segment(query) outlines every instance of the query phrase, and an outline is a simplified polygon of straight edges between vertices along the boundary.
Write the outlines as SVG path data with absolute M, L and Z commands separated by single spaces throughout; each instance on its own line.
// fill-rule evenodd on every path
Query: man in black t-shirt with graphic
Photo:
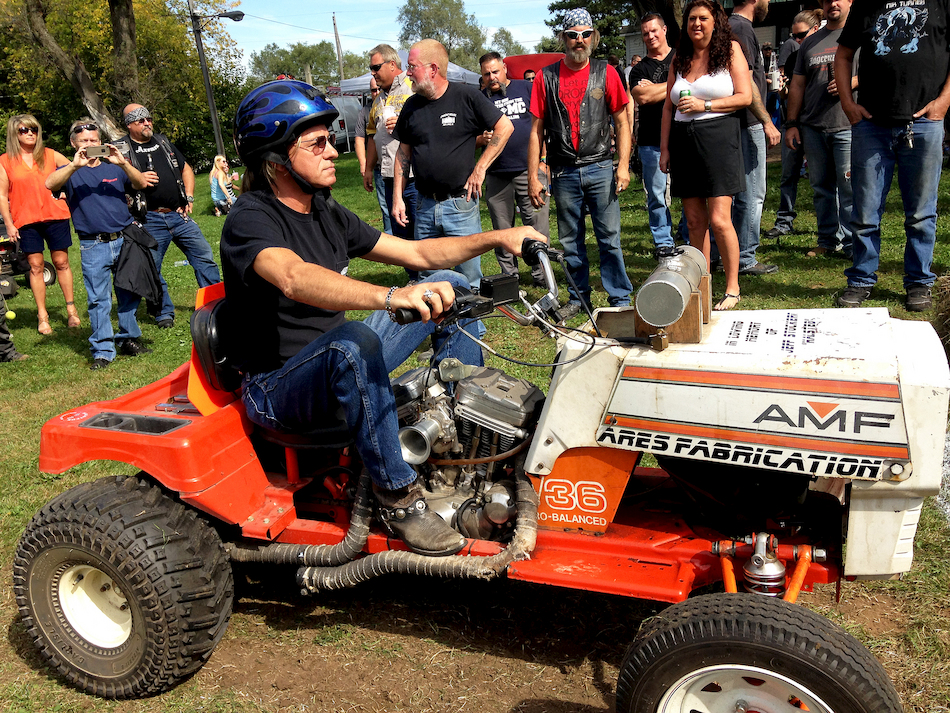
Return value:
M 413 45 L 409 51 L 407 69 L 415 94 L 407 100 L 398 118 L 393 135 L 401 142 L 396 157 L 392 214 L 397 223 L 406 224 L 407 218 L 402 192 L 412 168 L 418 193 L 415 223 L 415 240 L 445 235 L 463 236 L 481 232 L 479 200 L 487 169 L 500 154 L 513 131 L 512 122 L 474 86 L 447 82 L 448 55 L 443 45 L 435 40 L 427 39 Z M 455 268 L 467 277 L 472 287 L 477 287 L 482 277 L 480 258 L 474 257 Z M 493 131 L 492 138 L 476 162 L 476 140 L 486 131 Z
M 486 200 L 493 228 L 497 230 L 512 227 L 515 223 L 516 206 L 523 224 L 531 226 L 548 237 L 550 228 L 549 199 L 537 208 L 532 204 L 528 191 L 527 160 L 531 121 L 530 106 L 531 84 L 523 80 L 510 80 L 502 56 L 496 52 L 488 52 L 479 59 L 480 69 L 487 86 L 483 91 L 488 98 L 512 123 L 514 131 L 498 158 L 489 168 L 486 175 Z M 496 250 L 496 258 L 503 273 L 518 275 L 518 260 L 502 250 Z M 540 264 L 531 268 L 535 286 L 546 286 Z M 542 163 L 538 178 L 547 184 L 550 179 L 548 167 Z M 488 131 L 478 141 L 478 146 L 487 146 L 494 134 Z
M 926 311 L 932 307 L 930 289 L 936 277 L 931 268 L 936 235 L 937 195 L 942 165 L 943 122 L 950 103 L 950 49 L 948 45 L 948 19 L 950 0 L 866 0 L 853 6 L 839 40 L 834 66 L 835 78 L 851 76 L 855 51 L 860 50 L 858 73 L 860 94 L 856 103 L 849 83 L 839 82 L 838 89 L 842 108 L 852 125 L 853 265 L 844 271 L 849 285 L 837 299 L 838 306 L 858 307 L 869 297 L 877 280 L 881 243 L 880 223 L 895 166 L 905 214 L 904 287 L 906 292 L 905 307 L 911 311 Z
M 639 107 L 639 129 L 637 148 L 643 168 L 643 182 L 646 195 L 649 224 L 655 249 L 673 247 L 672 222 L 668 200 L 669 175 L 659 170 L 661 124 L 669 71 L 674 54 L 667 41 L 667 24 L 660 13 L 650 12 L 641 18 L 642 37 L 648 53 L 636 66 L 631 68 L 629 77 L 630 97 Z
M 803 40 L 791 73 L 788 95 L 788 113 L 785 136 L 786 145 L 790 150 L 803 147 L 809 168 L 808 175 L 813 189 L 818 231 L 817 246 L 807 253 L 811 257 L 840 254 L 851 260 L 853 236 L 851 225 L 852 197 L 851 174 L 851 125 L 841 107 L 837 82 L 833 73 L 833 63 L 839 38 L 851 8 L 852 0 L 824 0 L 823 7 L 826 25 Z
M 396 409 L 388 375 L 432 334 L 436 360 L 452 356 L 469 365 L 482 365 L 480 346 L 450 327 L 435 336 L 434 322 L 454 303 L 454 288 L 468 287 L 464 276 L 444 269 L 419 284 L 388 288 L 348 277 L 349 261 L 357 257 L 419 271 L 432 271 L 454 265 L 499 246 L 519 255 L 524 238 L 545 239 L 530 226 L 428 242 L 407 240 L 380 233 L 331 199 L 337 154 L 329 130 L 339 113 L 315 88 L 302 82 L 286 80 L 267 83 L 250 92 L 239 105 L 235 122 L 235 143 L 247 169 L 244 193 L 228 215 L 221 237 L 221 253 L 230 321 L 221 335 L 240 333 L 246 338 L 228 340 L 234 365 L 244 374 L 241 397 L 249 419 L 261 427 L 302 434 L 337 426 L 340 412 L 372 481 L 382 520 L 413 552 L 431 556 L 452 555 L 464 546 L 466 540 L 428 507 L 415 471 L 401 457 Z M 396 309 L 417 309 L 425 321 L 403 325 L 395 324 Z M 365 322 L 347 322 L 344 310 L 374 310 Z
M 147 108 L 138 104 L 128 104 L 123 111 L 123 118 L 129 133 L 128 137 L 117 141 L 116 145 L 133 166 L 143 173 L 149 185 L 140 195 L 145 199 L 145 215 L 138 214 L 133 205 L 133 213 L 157 241 L 159 247 L 153 253 L 157 269 L 161 272 L 162 263 L 172 241 L 181 249 L 195 273 L 198 286 L 203 287 L 220 282 L 221 278 L 211 248 L 199 227 L 191 218 L 194 196 L 195 175 L 192 169 L 178 149 L 164 136 L 153 131 L 152 118 Z M 162 278 L 163 301 L 155 323 L 161 328 L 173 327 L 175 313 L 164 276 Z

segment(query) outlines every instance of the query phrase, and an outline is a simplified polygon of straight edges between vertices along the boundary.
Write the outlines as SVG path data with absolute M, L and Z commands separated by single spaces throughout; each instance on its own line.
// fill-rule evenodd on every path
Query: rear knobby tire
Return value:
M 233 582 L 230 566 L 218 534 L 192 511 L 163 494 L 158 488 L 136 478 L 106 478 L 71 489 L 52 500 L 33 517 L 21 538 L 14 561 L 14 592 L 24 625 L 44 660 L 78 689 L 107 698 L 136 698 L 164 692 L 201 667 L 225 632 L 233 602 Z
M 616 710 L 620 713 L 709 713 L 713 711 L 785 711 L 806 710 L 816 713 L 902 713 L 899 697 L 882 666 L 862 644 L 826 619 L 799 606 L 753 594 L 713 594 L 678 603 L 647 622 L 627 652 L 619 672 Z

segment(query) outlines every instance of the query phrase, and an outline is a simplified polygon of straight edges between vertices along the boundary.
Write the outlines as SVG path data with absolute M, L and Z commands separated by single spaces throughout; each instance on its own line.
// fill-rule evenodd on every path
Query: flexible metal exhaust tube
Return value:
M 489 557 L 481 557 L 458 555 L 447 557 L 431 557 L 403 551 L 388 551 L 374 554 L 338 567 L 301 567 L 297 573 L 297 582 L 301 587 L 304 594 L 352 587 L 382 574 L 397 573 L 436 576 L 446 578 L 471 578 L 490 579 L 501 575 L 511 562 L 527 559 L 535 547 L 537 535 L 538 496 L 527 477 L 521 475 L 516 482 L 518 514 L 513 540 L 503 552 Z
M 250 543 L 229 543 L 226 547 L 231 561 L 242 563 L 259 563 L 330 567 L 352 561 L 362 550 L 368 538 L 372 513 L 370 498 L 370 473 L 364 469 L 359 478 L 348 531 L 342 541 L 334 545 L 311 545 L 305 546 L 275 543 L 264 545 L 257 545 Z

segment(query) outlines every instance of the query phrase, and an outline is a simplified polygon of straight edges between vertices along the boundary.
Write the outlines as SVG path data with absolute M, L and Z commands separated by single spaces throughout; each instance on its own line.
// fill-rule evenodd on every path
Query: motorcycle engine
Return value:
M 399 434 L 403 458 L 417 469 L 426 485 L 428 506 L 466 537 L 503 541 L 511 535 L 517 513 L 513 475 L 522 466 L 527 450 L 525 446 L 537 420 L 544 400 L 544 392 L 527 381 L 509 376 L 500 370 L 482 367 L 456 383 L 453 392 L 440 380 L 436 369 L 422 368 L 407 372 L 392 382 L 401 429 Z

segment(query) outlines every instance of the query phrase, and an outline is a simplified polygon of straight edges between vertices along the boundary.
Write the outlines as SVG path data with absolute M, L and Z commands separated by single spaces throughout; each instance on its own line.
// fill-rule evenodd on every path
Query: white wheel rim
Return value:
M 656 713 L 794 713 L 798 711 L 808 711 L 812 713 L 833 713 L 832 709 L 813 692 L 801 684 L 781 675 L 757 667 L 738 665 L 718 665 L 696 670 L 678 680 L 663 697 Z
M 104 648 L 115 648 L 128 641 L 132 627 L 132 615 L 126 597 L 108 574 L 90 565 L 78 564 L 70 567 L 61 575 L 58 588 L 59 602 L 64 616 L 75 631 L 92 645 Z

